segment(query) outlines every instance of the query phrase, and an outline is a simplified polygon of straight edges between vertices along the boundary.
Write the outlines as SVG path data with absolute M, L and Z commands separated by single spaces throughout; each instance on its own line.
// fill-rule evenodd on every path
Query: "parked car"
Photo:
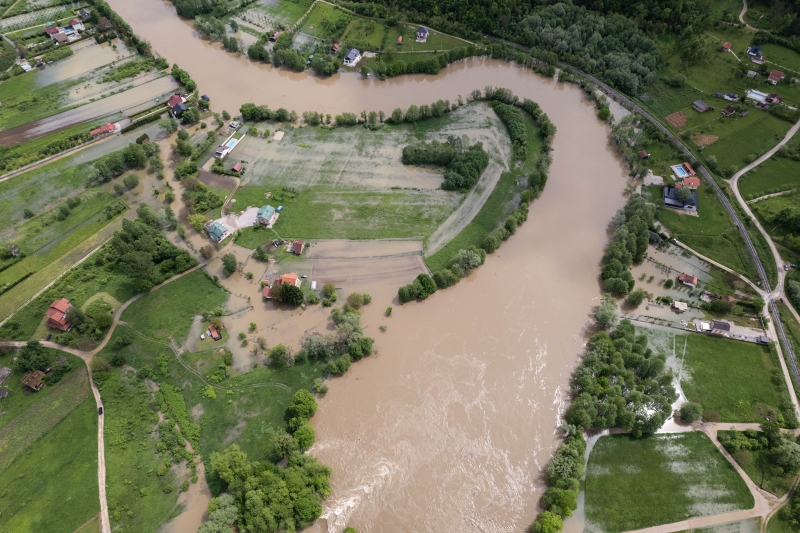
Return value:
M 103 415 L 103 407 L 101 406 L 99 407 L 98 408 L 98 415 Z
M 45 340 L 48 341 L 51 339 L 52 335 L 53 334 L 49 334 L 47 335 Z

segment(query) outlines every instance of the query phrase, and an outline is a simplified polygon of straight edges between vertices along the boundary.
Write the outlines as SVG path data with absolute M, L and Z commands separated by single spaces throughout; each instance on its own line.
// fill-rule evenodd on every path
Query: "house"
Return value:
M 725 93 L 724 97 L 723 98 L 728 101 L 736 101 L 739 99 L 739 95 L 735 93 Z
M 683 313 L 687 311 L 688 309 L 688 304 L 683 302 L 674 301 L 671 305 L 671 308 L 675 311 L 679 313 Z
M 757 109 L 763 110 L 764 111 L 768 110 L 769 106 L 767 104 L 763 103 L 756 103 L 754 107 Z
M 209 221 L 204 227 L 208 233 L 210 238 L 216 242 L 220 242 L 230 235 L 230 231 L 223 225 L 217 221 Z
M 91 13 L 90 9 L 86 8 L 83 8 L 79 9 L 78 14 L 83 20 L 87 20 L 91 17 Z
M 282 32 L 278 31 L 277 31 L 270 36 L 269 40 L 273 42 L 277 41 L 278 37 L 280 36 Z
M 78 19 L 72 19 L 69 24 L 72 29 L 78 31 L 82 31 L 84 30 L 84 26 L 82 21 Z
M 769 75 L 766 81 L 771 84 L 775 85 L 779 82 L 784 79 L 785 76 L 783 72 L 778 70 L 772 70 Z
M 185 102 L 185 100 L 180 93 L 174 93 L 165 104 L 168 106 L 171 110 L 175 105 L 180 104 Z
M 657 244 L 660 240 L 660 236 L 656 233 L 652 231 L 649 231 L 649 243 L 652 244 Z
M 0 385 L 1 385 L 12 375 L 12 371 L 11 368 L 7 367 L 0 367 Z
M 765 100 L 766 104 L 779 104 L 783 102 L 782 96 L 776 93 L 772 93 L 767 96 Z
M 736 109 L 732 106 L 727 106 L 726 108 L 722 110 L 722 116 L 728 117 L 732 115 L 736 112 Z
M 721 46 L 720 50 L 723 52 L 729 52 L 731 48 L 732 44 L 731 42 L 724 42 Z
M 331 52 L 333 53 L 337 53 L 339 49 L 340 45 L 337 43 L 333 43 L 331 48 Z
M 714 92 L 714 96 L 718 98 L 722 98 L 724 97 L 724 93 L 720 91 L 719 91 L 715 93 Z
M 697 111 L 701 113 L 707 111 L 709 108 L 708 104 L 701 100 L 697 100 L 693 102 L 692 107 Z
M 277 284 L 288 284 L 300 287 L 302 281 L 296 273 L 289 273 L 278 277 L 275 282 Z
M 762 53 L 760 47 L 756 45 L 753 45 L 747 49 L 747 53 L 750 58 L 752 59 L 756 59 L 760 60 L 762 57 Z
M 749 111 L 745 111 L 747 110 L 740 112 L 739 115 L 740 117 L 744 117 L 748 115 L 749 115 Z
M 231 171 L 238 173 L 242 172 L 243 170 L 243 165 L 240 163 L 242 162 L 237 162 L 231 167 Z
M 258 210 L 257 215 L 256 222 L 262 225 L 270 225 L 274 223 L 278 216 L 275 210 L 272 206 L 268 205 L 264 205 Z
M 696 287 L 699 281 L 697 277 L 685 273 L 681 273 L 678 277 L 678 281 L 682 284 L 694 288 Z
M 45 373 L 37 370 L 26 375 L 22 380 L 22 384 L 28 387 L 37 392 L 41 390 L 44 386 L 43 378 L 45 377 Z
M 362 56 L 358 50 L 352 47 L 347 53 L 344 59 L 344 65 L 352 67 L 357 65 L 360 60 Z
M 69 37 L 64 33 L 58 33 L 54 35 L 53 34 L 52 39 L 56 44 L 61 44 L 69 42 Z
M 8 246 L 9 249 L 11 253 L 12 257 L 18 257 L 21 253 L 18 247 L 12 244 Z
M 67 318 L 67 312 L 71 305 L 69 301 L 65 298 L 62 298 L 53 302 L 45 314 L 47 318 L 47 327 L 60 330 L 66 332 L 70 330 L 72 326 L 71 322 Z
M 219 340 L 223 337 L 221 335 L 216 328 L 212 325 L 210 325 L 208 329 L 209 336 L 214 340 Z
M 49 36 L 53 36 L 61 32 L 59 28 L 54 26 L 50 26 L 50 27 L 45 28 L 45 33 Z
M 98 20 L 97 25 L 98 29 L 104 32 L 109 30 L 112 29 L 112 25 L 108 18 L 104 17 L 102 17 Z
M 172 114 L 177 118 L 179 118 L 187 109 L 187 108 L 183 103 L 179 103 L 172 107 Z
M 292 244 L 291 248 L 291 252 L 297 255 L 301 255 L 305 247 L 305 242 L 300 240 L 295 240 Z
M 417 31 L 416 32 L 416 42 L 422 43 L 426 42 L 428 37 L 429 31 L 427 28 L 423 27 L 418 27 Z
M 271 289 L 269 285 L 265 285 L 262 292 L 262 297 L 265 299 L 271 299 L 270 293 L 270 289 Z
M 663 190 L 663 195 L 664 205 L 667 207 L 696 211 L 698 202 L 697 195 L 693 190 L 689 199 L 685 201 L 681 201 L 678 197 L 678 189 L 664 185 Z
M 106 123 L 106 124 L 90 131 L 90 135 L 94 136 L 113 132 L 116 129 L 114 123 Z
M 401 35 L 399 36 L 398 37 L 396 43 L 397 46 L 402 46 L 403 42 L 403 36 Z
M 757 76 L 757 72 L 750 70 L 748 70 L 746 74 L 746 77 L 749 78 L 753 78 Z
M 737 301 L 736 300 L 736 299 L 731 296 L 725 296 L 720 298 L 722 299 L 722 300 L 733 305 L 735 305 Z
M 646 159 L 650 157 L 650 154 L 645 150 L 640 150 L 639 154 L 638 154 L 640 159 Z
M 711 329 L 710 333 L 715 335 L 726 336 L 730 333 L 730 323 L 723 321 L 711 320 Z
M 676 188 L 680 189 L 681 188 L 686 188 L 692 190 L 696 190 L 700 186 L 701 182 L 699 178 L 695 177 L 685 177 L 680 184 L 676 184 Z

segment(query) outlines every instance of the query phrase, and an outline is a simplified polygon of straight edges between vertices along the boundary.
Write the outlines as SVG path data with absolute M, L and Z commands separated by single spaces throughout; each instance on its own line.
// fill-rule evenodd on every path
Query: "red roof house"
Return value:
M 293 253 L 297 255 L 301 255 L 303 251 L 305 246 L 305 242 L 303 241 L 297 240 L 293 242 L 291 249 L 292 253 Z
M 45 29 L 45 33 L 48 35 L 52 36 L 59 33 L 59 28 L 54 26 L 52 26 Z
M 112 132 L 115 130 L 115 125 L 112 123 L 107 123 L 100 127 L 90 131 L 90 135 L 94 136 L 97 135 Z
M 67 318 L 67 312 L 71 305 L 67 299 L 63 298 L 53 302 L 46 313 L 47 321 L 47 327 L 67 332 L 71 329 L 72 325 Z
M 783 72 L 778 70 L 772 70 L 769 75 L 766 81 L 770 84 L 775 85 L 782 80 L 785 76 Z
M 692 287 L 696 287 L 699 281 L 697 277 L 688 274 L 682 273 L 678 276 L 678 281 L 683 284 Z
M 701 184 L 700 179 L 696 177 L 687 177 L 682 179 L 682 183 L 676 184 L 676 188 L 681 188 L 685 187 L 691 190 L 697 189 Z
M 183 103 L 184 101 L 183 97 L 180 94 L 176 93 L 174 93 L 167 102 L 167 104 L 166 104 L 170 109 L 174 107 L 175 105 Z
M 241 162 L 237 162 L 232 166 L 231 170 L 238 173 L 242 171 L 243 169 Z
M 721 47 L 721 51 L 726 52 L 730 51 L 732 44 L 731 42 L 724 42 Z
M 211 336 L 213 340 L 219 340 L 221 339 L 221 335 L 216 328 L 212 325 L 210 325 L 208 329 Z
M 277 284 L 289 284 L 294 285 L 299 287 L 302 282 L 296 273 L 292 273 L 288 274 L 285 274 L 277 278 L 275 282 Z
M 397 41 L 397 43 L 396 43 L 398 46 L 403 44 L 403 36 L 401 35 L 402 36 L 398 36 Z

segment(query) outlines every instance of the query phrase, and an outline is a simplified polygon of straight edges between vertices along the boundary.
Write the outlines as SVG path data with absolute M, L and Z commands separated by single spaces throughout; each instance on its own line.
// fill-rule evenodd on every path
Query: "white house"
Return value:
M 344 66 L 355 67 L 362 57 L 359 51 L 355 48 L 351 48 L 347 53 L 344 59 Z
M 416 32 L 416 42 L 423 43 L 427 41 L 429 30 L 425 27 L 419 27 Z

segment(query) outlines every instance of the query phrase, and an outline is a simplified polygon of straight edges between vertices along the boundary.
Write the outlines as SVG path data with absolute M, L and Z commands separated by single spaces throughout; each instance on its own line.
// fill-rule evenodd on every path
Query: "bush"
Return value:
M 223 274 L 226 276 L 230 276 L 235 272 L 238 265 L 236 258 L 233 254 L 230 253 L 223 255 L 222 259 L 223 265 Z
M 701 419 L 703 414 L 702 406 L 698 403 L 692 402 L 687 402 L 682 405 L 680 409 L 680 417 L 682 422 L 687 423 L 692 423 Z
M 626 299 L 626 305 L 633 307 L 638 307 L 643 301 L 646 295 L 646 291 L 642 290 L 638 290 L 630 293 Z

